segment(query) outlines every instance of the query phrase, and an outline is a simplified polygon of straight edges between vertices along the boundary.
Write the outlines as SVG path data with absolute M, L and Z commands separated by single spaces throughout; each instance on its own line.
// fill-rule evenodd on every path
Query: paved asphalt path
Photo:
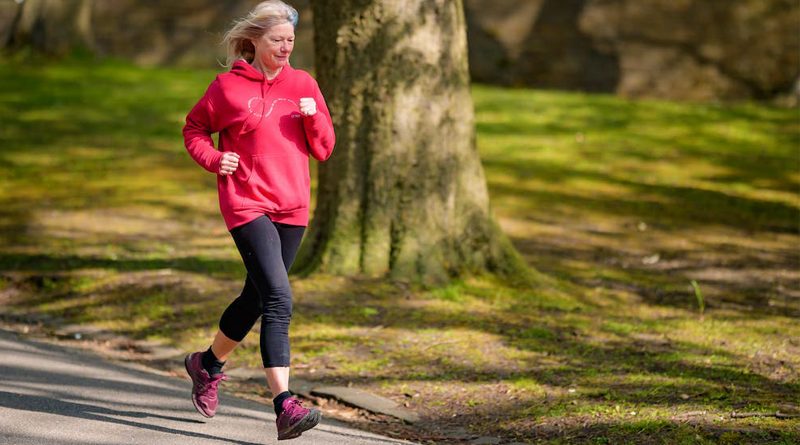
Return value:
M 221 407 L 213 419 L 205 419 L 196 412 L 190 400 L 191 381 L 153 373 L 133 365 L 112 363 L 87 352 L 27 339 L 11 332 L 0 330 L 0 444 L 17 445 L 79 444 L 83 445 L 138 444 L 156 445 L 209 444 L 248 444 L 391 445 L 408 443 L 348 428 L 340 423 L 326 420 L 297 439 L 277 442 L 273 407 L 221 394 Z

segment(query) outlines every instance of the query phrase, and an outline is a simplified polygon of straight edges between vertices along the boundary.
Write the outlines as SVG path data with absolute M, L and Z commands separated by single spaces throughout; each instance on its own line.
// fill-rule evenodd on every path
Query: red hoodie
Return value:
M 238 60 L 229 72 L 218 75 L 204 95 L 188 114 L 183 131 L 186 148 L 194 160 L 207 170 L 217 175 L 220 208 L 228 230 L 266 214 L 275 222 L 304 226 L 308 224 L 310 191 L 309 154 L 321 162 L 328 159 L 334 147 L 335 137 L 330 114 L 316 81 L 307 73 L 285 65 L 274 79 L 268 81 L 262 73 L 243 60 Z M 231 175 L 219 175 L 219 164 L 223 151 L 231 151 L 240 155 L 238 169 Z M 313 97 L 317 105 L 317 113 L 311 116 L 300 115 L 299 106 L 300 97 Z M 219 150 L 215 149 L 211 134 L 219 132 Z

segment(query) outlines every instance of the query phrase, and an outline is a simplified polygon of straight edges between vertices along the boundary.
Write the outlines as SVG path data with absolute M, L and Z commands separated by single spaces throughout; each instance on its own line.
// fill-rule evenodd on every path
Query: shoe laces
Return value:
M 200 383 L 199 388 L 201 392 L 205 392 L 211 389 L 216 390 L 219 384 L 222 380 L 228 380 L 227 375 L 221 373 L 216 376 L 212 376 L 208 381 Z
M 299 414 L 301 414 L 306 410 L 302 405 L 301 401 L 295 397 L 291 397 L 284 403 L 287 404 L 284 409 L 284 412 L 293 417 Z

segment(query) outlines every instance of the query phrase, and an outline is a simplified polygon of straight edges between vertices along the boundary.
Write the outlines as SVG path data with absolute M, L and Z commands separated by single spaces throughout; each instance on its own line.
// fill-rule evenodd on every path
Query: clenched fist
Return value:
M 310 116 L 314 115 L 317 111 L 316 103 L 314 98 L 308 97 L 301 97 L 300 100 L 300 106 L 299 104 L 301 114 L 305 116 Z
M 222 157 L 220 160 L 219 173 L 221 175 L 230 175 L 234 173 L 238 167 L 239 155 L 235 153 L 231 152 L 223 152 Z

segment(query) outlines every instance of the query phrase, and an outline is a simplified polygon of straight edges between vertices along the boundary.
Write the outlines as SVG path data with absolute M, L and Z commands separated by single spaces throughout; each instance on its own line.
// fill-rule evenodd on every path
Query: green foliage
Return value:
M 705 309 L 705 301 L 702 294 L 700 287 L 696 280 L 691 280 L 691 284 L 698 304 L 698 308 L 701 316 L 703 316 Z
M 431 295 L 439 299 L 447 301 L 458 302 L 463 300 L 463 296 L 462 292 L 464 285 L 462 281 L 455 281 L 443 287 L 436 288 L 431 291 Z

